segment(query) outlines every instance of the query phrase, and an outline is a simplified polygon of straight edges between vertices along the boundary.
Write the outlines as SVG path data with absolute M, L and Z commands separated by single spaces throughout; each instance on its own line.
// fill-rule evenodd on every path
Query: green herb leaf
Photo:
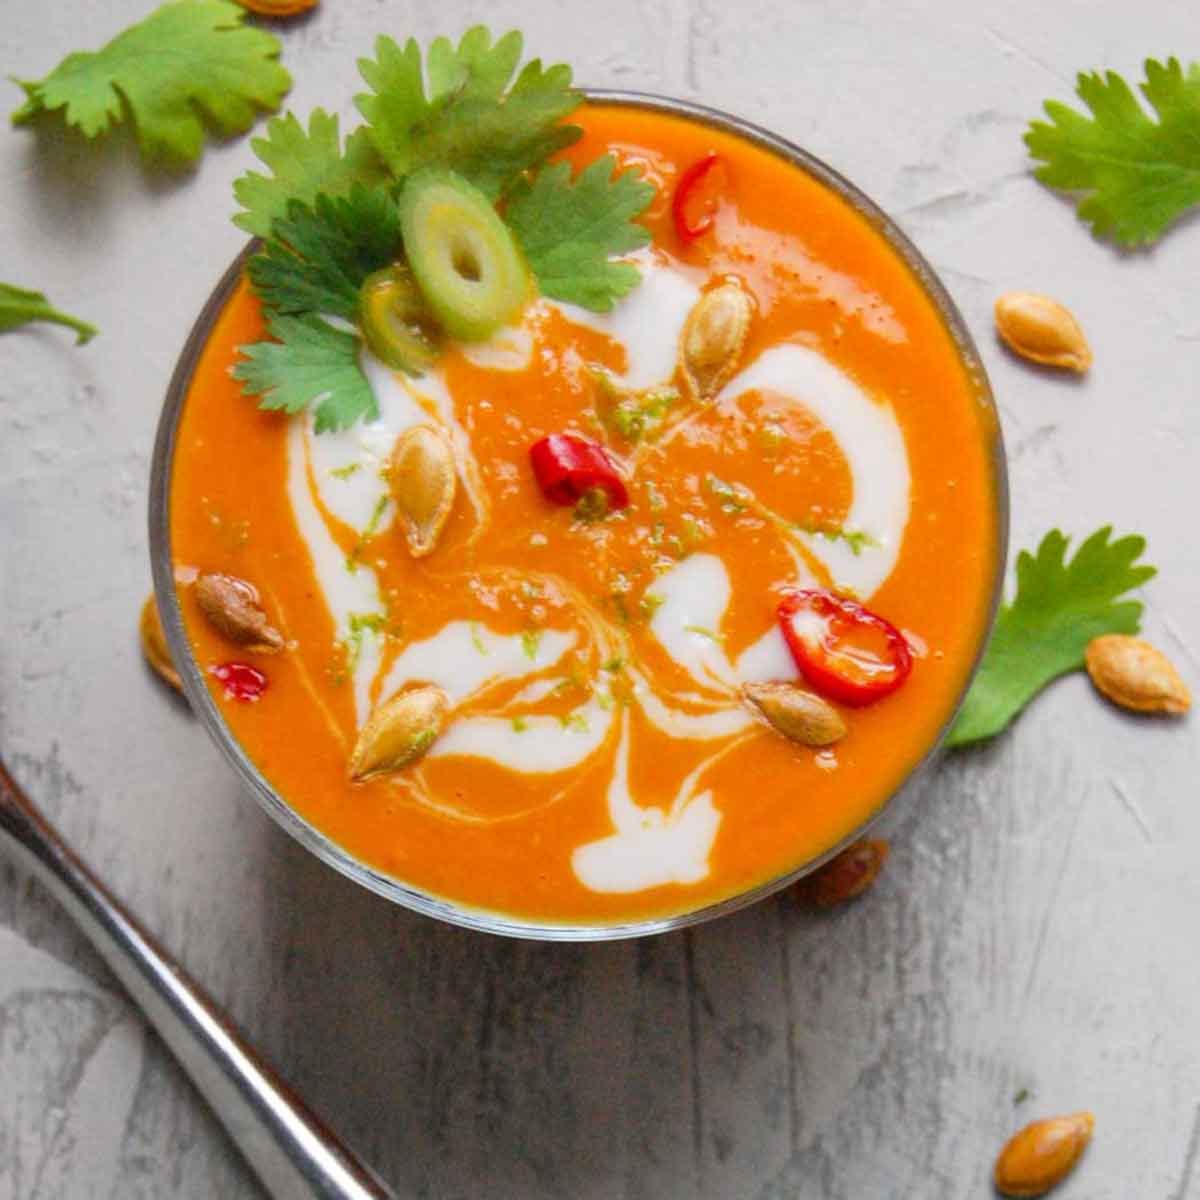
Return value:
M 275 221 L 265 251 L 251 258 L 247 270 L 257 293 L 268 306 L 284 314 L 311 312 L 357 319 L 360 286 L 369 274 L 394 262 L 401 246 L 399 212 L 388 192 L 355 184 L 348 197 L 337 198 L 319 194 L 311 207 L 295 200 L 289 204 L 287 216 Z
M 316 405 L 316 432 L 347 428 L 360 418 L 373 419 L 378 416 L 377 402 L 359 363 L 360 338 L 334 327 L 314 314 L 299 316 L 271 316 L 268 329 L 275 341 L 263 341 L 239 348 L 244 358 L 234 366 L 233 377 L 245 383 L 244 393 L 260 397 L 260 408 L 296 413 Z
M 536 661 L 543 631 L 530 629 L 523 631 L 521 635 L 521 641 L 524 654 L 530 661 Z
M 192 164 L 202 152 L 206 124 L 225 137 L 246 131 L 261 110 L 275 110 L 291 85 L 291 76 L 277 61 L 279 41 L 260 29 L 244 26 L 245 10 L 229 0 L 172 0 L 120 34 L 99 51 L 69 54 L 44 80 L 20 82 L 27 95 L 26 103 L 12 115 L 14 125 L 28 124 L 42 112 L 62 109 L 65 121 L 91 139 L 131 116 L 143 161 L 178 168 Z
M 357 184 L 373 186 L 387 181 L 389 177 L 365 130 L 360 128 L 347 137 L 343 154 L 337 116 L 318 108 L 311 113 L 307 130 L 291 112 L 268 121 L 265 137 L 252 139 L 251 145 L 256 155 L 271 172 L 270 176 L 249 171 L 234 182 L 234 195 L 245 211 L 233 217 L 235 225 L 254 235 L 267 238 L 275 221 L 285 216 L 292 201 L 312 206 L 318 195 L 344 196 Z
M 0 283 L 0 332 L 8 331 L 32 322 L 56 323 L 73 329 L 77 335 L 76 345 L 83 345 L 92 339 L 98 331 L 91 324 L 67 314 L 53 307 L 42 293 L 17 287 L 10 284 Z
M 1077 92 L 1091 114 L 1090 118 L 1058 101 L 1046 101 L 1044 108 L 1052 123 L 1032 122 L 1024 140 L 1033 157 L 1045 164 L 1035 171 L 1039 180 L 1052 187 L 1084 193 L 1077 211 L 1097 235 L 1109 235 L 1125 246 L 1155 241 L 1184 211 L 1200 202 L 1200 64 L 1193 64 L 1186 73 L 1176 58 L 1170 58 L 1165 65 L 1148 58 L 1140 90 L 1159 119 L 1152 121 L 1125 80 L 1115 73 L 1081 73 L 1077 78 Z
M 480 25 L 466 32 L 456 48 L 444 37 L 430 45 L 426 65 L 430 91 L 426 93 L 419 45 L 411 38 L 402 49 L 389 37 L 378 38 L 375 59 L 360 59 L 359 69 L 371 92 L 358 95 L 355 102 L 368 124 L 371 140 L 397 180 L 424 166 L 451 167 L 494 200 L 506 192 L 518 178 L 582 136 L 579 127 L 558 123 L 582 102 L 582 96 L 571 88 L 571 70 L 565 64 L 543 68 L 539 59 L 532 60 L 516 74 L 522 51 L 522 36 L 514 30 L 493 43 L 490 31 Z
M 544 296 L 606 313 L 639 282 L 640 273 L 634 264 L 612 261 L 612 256 L 624 254 L 648 244 L 651 232 L 633 220 L 651 204 L 656 190 L 631 168 L 614 175 L 618 163 L 608 154 L 592 162 L 572 181 L 569 163 L 556 163 L 542 170 L 532 182 L 523 179 L 514 189 L 505 216 L 517 237 Z
M 946 744 L 952 747 L 986 739 L 1002 731 L 1044 686 L 1061 675 L 1082 668 L 1087 644 L 1098 635 L 1137 633 L 1143 605 L 1134 599 L 1118 602 L 1118 598 L 1157 574 L 1152 566 L 1135 565 L 1146 547 L 1143 537 L 1129 536 L 1110 542 L 1111 526 L 1096 531 L 1081 546 L 1069 562 L 1064 561 L 1069 541 L 1058 529 L 1046 534 L 1035 556 L 1024 550 L 1017 558 L 1017 596 L 1001 608 L 988 651 Z

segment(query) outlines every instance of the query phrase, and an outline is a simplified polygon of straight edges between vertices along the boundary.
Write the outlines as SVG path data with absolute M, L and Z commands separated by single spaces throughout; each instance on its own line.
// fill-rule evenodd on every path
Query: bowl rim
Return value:
M 191 329 L 172 374 L 158 424 L 151 466 L 148 519 L 151 563 L 156 600 L 168 644 L 193 712 L 267 815 L 317 858 L 367 889 L 413 911 L 468 929 L 535 941 L 584 942 L 618 940 L 678 930 L 727 915 L 758 902 L 810 874 L 866 834 L 887 815 L 936 758 L 966 696 L 990 640 L 1004 585 L 1010 523 L 1007 462 L 996 402 L 984 365 L 961 313 L 929 263 L 898 225 L 852 182 L 812 154 L 757 124 L 702 104 L 641 91 L 581 88 L 589 105 L 632 107 L 679 117 L 740 137 L 784 159 L 831 189 L 866 219 L 902 259 L 934 306 L 951 337 L 983 410 L 991 416 L 990 459 L 996 518 L 996 551 L 992 592 L 978 648 L 959 697 L 936 738 L 874 814 L 821 855 L 734 896 L 669 916 L 604 924 L 559 923 L 525 920 L 511 915 L 468 907 L 413 887 L 358 860 L 290 807 L 268 782 L 228 728 L 205 683 L 186 634 L 176 588 L 170 526 L 172 468 L 180 419 L 194 371 L 213 327 L 242 276 L 245 263 L 260 243 L 251 239 L 222 275 Z

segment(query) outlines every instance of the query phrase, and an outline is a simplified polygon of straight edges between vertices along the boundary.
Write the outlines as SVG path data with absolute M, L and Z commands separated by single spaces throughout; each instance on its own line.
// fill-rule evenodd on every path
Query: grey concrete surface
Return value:
M 306 857 L 254 807 L 182 705 L 166 700 L 137 657 L 134 618 L 149 585 L 144 510 L 152 432 L 168 375 L 194 314 L 243 239 L 230 223 L 232 181 L 253 159 L 246 138 L 209 149 L 196 174 L 170 181 L 144 177 L 122 138 L 97 154 L 71 139 L 56 144 L 0 125 L 0 278 L 42 289 L 104 330 L 85 351 L 49 327 L 0 338 L 0 743 L 18 775 L 103 875 L 231 1012 L 287 1077 L 406 1196 L 453 1200 L 951 1200 L 989 1195 L 989 1165 L 1003 1137 L 1033 1116 L 1089 1106 L 1097 1113 L 1097 1139 L 1062 1200 L 1189 1200 L 1200 1195 L 1200 763 L 1196 721 L 1170 726 L 1128 719 L 1093 699 L 1085 678 L 1068 679 L 1039 700 L 1011 736 L 940 766 L 894 815 L 892 863 L 871 897 L 833 916 L 812 917 L 785 897 L 684 935 L 603 947 L 550 947 L 488 940 L 397 911 Z M 312 19 L 281 29 L 297 107 L 350 111 L 356 60 L 379 31 L 425 38 L 479 21 L 525 28 L 532 50 L 576 63 L 581 81 L 695 97 L 767 125 L 828 159 L 894 213 L 940 271 L 980 342 L 999 397 L 1011 459 L 1015 546 L 1028 545 L 1054 524 L 1078 536 L 1105 522 L 1146 534 L 1161 575 L 1147 590 L 1147 632 L 1199 683 L 1200 222 L 1187 220 L 1152 251 L 1122 255 L 1091 240 L 1068 205 L 1032 180 L 1020 134 L 1045 97 L 1069 98 L 1075 70 L 1110 67 L 1135 75 L 1144 55 L 1199 54 L 1195 6 L 1178 2 L 876 0 L 540 0 L 326 0 Z M 257 1196 L 256 1188 L 196 1096 L 50 901 L 10 867 L 0 865 L 0 1199 Z M 4 0 L 0 71 L 37 78 L 70 50 L 98 45 L 149 8 L 148 0 Z M 1072 306 L 1093 339 L 1097 367 L 1082 383 L 1025 369 L 996 346 L 989 316 L 995 295 L 1011 287 L 1049 292 Z

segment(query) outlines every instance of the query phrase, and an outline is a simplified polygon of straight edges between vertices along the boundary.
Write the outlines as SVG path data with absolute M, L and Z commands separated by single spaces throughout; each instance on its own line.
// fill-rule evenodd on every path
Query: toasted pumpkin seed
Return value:
M 1018 1197 L 1040 1197 L 1062 1181 L 1074 1168 L 1091 1138 L 1094 1126 L 1094 1115 L 1088 1111 L 1045 1119 L 1029 1124 L 1012 1137 L 1000 1152 L 994 1167 L 994 1182 L 998 1191 L 1007 1196 Z
M 1092 640 L 1086 648 L 1085 661 L 1088 673 L 1095 687 L 1112 702 L 1136 712 L 1182 715 L 1191 707 L 1190 691 L 1171 661 L 1158 649 L 1146 641 L 1128 635 L 1104 635 Z
M 1016 354 L 1037 363 L 1083 373 L 1092 366 L 1093 356 L 1081 326 L 1069 310 L 1051 298 L 1033 293 L 1015 292 L 1002 295 L 995 303 L 995 320 L 999 336 Z
M 238 0 L 239 4 L 248 10 L 257 14 L 269 17 L 284 17 L 296 15 L 308 11 L 316 6 L 319 0 Z
M 799 889 L 801 896 L 820 908 L 834 908 L 862 894 L 875 882 L 890 853 L 890 845 L 885 839 L 860 839 L 801 882 Z
M 389 459 L 388 476 L 391 492 L 409 549 L 413 557 L 423 557 L 432 553 L 452 510 L 457 484 L 453 447 L 448 437 L 441 429 L 425 424 L 405 431 L 397 440 Z
M 182 682 L 171 657 L 153 593 L 147 598 L 142 607 L 139 620 L 139 636 L 143 654 L 148 664 L 159 677 L 176 690 L 182 692 Z
M 796 685 L 784 682 L 748 683 L 742 686 L 742 694 L 779 733 L 793 741 L 808 746 L 821 747 L 830 745 L 840 740 L 847 732 L 847 725 L 838 710 L 822 698 Z
M 450 699 L 438 686 L 428 685 L 398 693 L 374 710 L 360 731 L 349 764 L 349 776 L 354 781 L 362 781 L 377 775 L 403 769 L 422 757 L 440 734 L 450 708 Z
M 733 375 L 744 347 L 753 309 L 749 295 L 734 282 L 721 284 L 705 293 L 693 307 L 683 327 L 680 342 L 680 358 L 683 377 L 694 398 L 704 402 L 714 397 Z
M 214 572 L 199 574 L 193 586 L 194 594 L 198 606 L 210 625 L 225 638 L 250 651 L 264 654 L 277 653 L 285 645 L 283 635 L 270 624 L 260 603 L 258 591 L 252 584 L 235 576 Z

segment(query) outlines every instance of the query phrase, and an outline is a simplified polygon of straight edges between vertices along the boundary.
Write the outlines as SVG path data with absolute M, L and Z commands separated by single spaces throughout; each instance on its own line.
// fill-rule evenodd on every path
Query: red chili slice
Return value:
M 628 492 L 615 460 L 603 446 L 571 434 L 552 434 L 535 443 L 530 449 L 530 457 L 534 473 L 545 497 L 553 503 L 564 506 L 573 505 L 598 488 L 604 493 L 610 510 L 625 508 L 629 502 Z
M 226 698 L 247 702 L 256 702 L 268 686 L 268 678 L 261 670 L 249 664 L 238 662 L 227 662 L 210 668 L 210 674 L 224 684 Z
M 706 193 L 703 185 L 712 170 L 722 159 L 715 153 L 709 153 L 690 165 L 682 174 L 676 187 L 672 202 L 672 213 L 677 234 L 682 241 L 689 242 L 696 240 L 712 226 L 716 197 Z M 697 205 L 701 210 L 696 213 Z
M 912 669 L 912 656 L 905 638 L 891 623 L 854 601 L 824 589 L 790 592 L 779 605 L 778 614 L 784 637 L 799 669 L 810 685 L 825 698 L 856 707 L 871 704 L 901 687 Z

